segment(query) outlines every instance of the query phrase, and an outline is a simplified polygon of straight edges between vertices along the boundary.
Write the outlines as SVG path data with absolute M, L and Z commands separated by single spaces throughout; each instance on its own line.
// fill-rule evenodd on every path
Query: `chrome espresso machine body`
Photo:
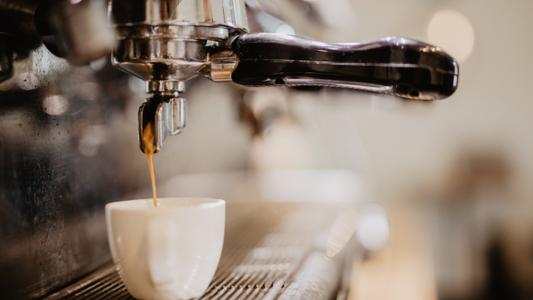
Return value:
M 105 203 L 111 199 L 116 199 L 136 189 L 135 167 L 122 164 L 123 158 L 135 144 L 128 146 L 121 137 L 125 134 L 123 117 L 131 94 L 127 88 L 127 75 L 113 68 L 110 63 L 90 66 L 77 66 L 109 55 L 114 44 L 114 36 L 107 26 L 106 3 L 80 3 L 76 8 L 68 2 L 28 1 L 2 1 L 0 8 L 0 299 L 24 299 L 41 297 L 94 269 L 109 260 L 103 211 Z M 109 162 L 115 162 L 115 168 L 110 168 Z
M 386 38 L 375 42 L 352 44 L 327 44 L 295 36 L 272 33 L 249 33 L 245 2 L 237 0 L 0 0 L 0 299 L 40 298 L 66 285 L 110 260 L 103 215 L 105 203 L 122 197 L 138 189 L 138 169 L 129 153 L 136 142 L 128 140 L 126 132 L 138 131 L 140 148 L 144 153 L 145 145 L 142 136 L 147 124 L 153 124 L 154 146 L 159 152 L 168 136 L 179 133 L 185 126 L 186 102 L 182 95 L 187 81 L 200 75 L 218 83 L 231 81 L 244 86 L 330 86 L 389 94 L 416 100 L 443 99 L 453 94 L 458 84 L 458 66 L 455 60 L 435 46 L 404 38 Z M 138 113 L 138 128 L 133 128 L 125 115 L 127 104 L 134 94 L 127 88 L 129 77 L 126 72 L 146 81 L 146 91 L 151 95 L 141 106 Z

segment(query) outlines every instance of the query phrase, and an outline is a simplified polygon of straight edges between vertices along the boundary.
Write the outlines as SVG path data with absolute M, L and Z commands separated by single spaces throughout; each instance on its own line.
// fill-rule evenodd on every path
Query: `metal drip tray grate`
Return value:
M 334 207 L 314 204 L 275 203 L 261 203 L 259 204 L 235 204 L 227 206 L 227 217 L 224 247 L 218 268 L 211 284 L 205 294 L 197 299 L 277 299 L 294 279 L 295 274 L 313 250 L 313 244 L 319 232 L 323 230 L 338 210 Z M 133 299 L 124 286 L 112 264 L 108 264 L 82 280 L 46 298 L 50 300 L 55 299 Z

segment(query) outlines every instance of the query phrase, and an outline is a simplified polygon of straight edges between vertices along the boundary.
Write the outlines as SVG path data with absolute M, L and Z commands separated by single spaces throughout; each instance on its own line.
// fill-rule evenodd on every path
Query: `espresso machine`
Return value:
M 443 99 L 452 95 L 458 86 L 458 63 L 438 47 L 410 39 L 392 37 L 365 43 L 324 43 L 292 35 L 267 32 L 249 33 L 247 16 L 251 6 L 240 0 L 0 0 L 0 205 L 0 293 L 8 299 L 39 298 L 54 293 L 50 299 L 72 298 L 80 289 L 96 282 L 107 284 L 106 291 L 118 298 L 127 297 L 113 268 L 97 269 L 109 261 L 103 213 L 105 203 L 122 197 L 138 187 L 131 185 L 132 168 L 124 167 L 118 173 L 108 169 L 110 162 L 119 166 L 129 145 L 117 131 L 132 125 L 120 118 L 132 94 L 116 86 L 126 86 L 129 74 L 144 80 L 149 97 L 140 106 L 138 113 L 138 140 L 141 151 L 147 149 L 143 134 L 149 123 L 154 137 L 152 146 L 158 153 L 169 136 L 180 133 L 186 125 L 186 101 L 183 95 L 188 81 L 203 76 L 215 82 L 233 82 L 244 87 L 317 86 L 354 89 L 423 101 Z M 307 236 L 298 228 L 285 228 L 281 211 L 292 211 L 288 209 L 255 208 L 240 209 L 264 213 L 264 223 L 248 226 L 262 234 L 249 234 L 253 239 L 250 248 L 241 247 L 240 234 L 227 234 L 228 253 L 223 253 L 221 271 L 209 292 L 214 296 L 221 289 L 229 295 L 241 287 L 242 297 L 251 293 L 256 298 L 274 299 L 283 290 L 287 292 L 282 298 L 290 298 L 299 288 L 289 284 L 286 278 L 308 278 L 318 270 L 332 274 L 327 293 L 336 291 L 342 267 L 338 261 L 322 262 L 319 253 L 280 264 L 280 260 L 296 257 L 294 253 L 309 253 L 312 237 L 297 245 L 289 244 Z M 272 245 L 272 239 L 262 240 L 266 227 L 290 234 Z M 326 212 L 324 208 L 306 209 L 307 213 L 297 214 L 301 224 L 314 220 L 317 211 Z M 258 264 L 241 264 L 250 253 L 259 254 Z M 297 250 L 282 253 L 265 251 L 270 247 Z M 234 213 L 233 223 L 247 223 L 240 214 Z M 228 259 L 238 257 L 230 252 L 241 254 L 236 266 Z M 104 60 L 110 56 L 110 65 L 98 66 Z M 76 281 L 91 272 L 91 276 L 82 283 Z M 261 284 L 247 283 L 254 278 L 263 280 Z M 321 261 L 307 268 L 305 261 Z M 90 292 L 100 294 L 102 284 Z

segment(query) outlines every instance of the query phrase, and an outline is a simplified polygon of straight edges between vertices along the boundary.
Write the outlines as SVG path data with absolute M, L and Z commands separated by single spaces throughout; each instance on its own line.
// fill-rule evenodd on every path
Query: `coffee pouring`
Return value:
M 458 65 L 455 59 L 438 47 L 407 38 L 388 37 L 374 42 L 358 43 L 325 43 L 286 34 L 270 33 L 249 33 L 244 1 L 202 0 L 137 0 L 113 0 L 109 8 L 117 34 L 117 45 L 113 53 L 112 63 L 118 68 L 145 81 L 147 93 L 153 95 L 139 108 L 139 142 L 141 151 L 146 152 L 147 147 L 141 137 L 147 124 L 153 124 L 154 137 L 152 147 L 159 152 L 168 136 L 180 133 L 186 122 L 186 100 L 179 95 L 184 91 L 186 81 L 198 76 L 204 76 L 216 82 L 232 81 L 245 86 L 323 86 L 358 89 L 364 91 L 387 94 L 414 100 L 434 100 L 446 98 L 453 94 L 458 85 Z

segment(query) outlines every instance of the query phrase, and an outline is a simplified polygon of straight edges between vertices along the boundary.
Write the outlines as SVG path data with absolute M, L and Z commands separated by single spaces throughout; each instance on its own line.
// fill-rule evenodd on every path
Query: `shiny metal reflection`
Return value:
M 353 235 L 356 229 L 357 219 L 357 210 L 353 208 L 347 210 L 339 215 L 336 219 L 331 229 L 327 240 L 326 249 L 326 257 L 332 258 L 342 251 L 346 245 Z

